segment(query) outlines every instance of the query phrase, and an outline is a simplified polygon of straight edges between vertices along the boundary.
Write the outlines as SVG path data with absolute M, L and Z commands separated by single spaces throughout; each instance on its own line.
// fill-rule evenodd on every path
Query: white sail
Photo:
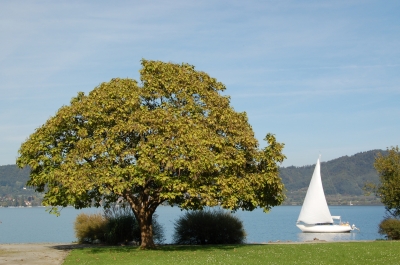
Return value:
M 322 184 L 320 170 L 320 161 L 318 158 L 310 183 L 300 214 L 298 218 L 298 222 L 303 222 L 307 224 L 328 223 L 334 223 L 328 207 L 325 196 Z

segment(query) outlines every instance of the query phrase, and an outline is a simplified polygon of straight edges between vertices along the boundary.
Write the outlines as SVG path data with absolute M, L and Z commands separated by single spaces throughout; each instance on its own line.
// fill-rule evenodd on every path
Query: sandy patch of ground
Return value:
M 79 247 L 83 247 L 75 244 L 58 244 L 50 243 L 48 244 L 0 244 L 0 265 L 6 264 L 9 265 L 20 264 L 39 265 L 57 265 L 62 264 L 65 258 L 68 254 L 71 249 Z

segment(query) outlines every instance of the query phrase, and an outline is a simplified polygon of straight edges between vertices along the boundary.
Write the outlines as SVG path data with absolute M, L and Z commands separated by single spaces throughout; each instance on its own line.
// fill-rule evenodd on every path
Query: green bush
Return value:
M 135 241 L 140 242 L 134 236 L 134 230 L 138 229 L 136 221 L 130 209 L 124 205 L 117 204 L 109 208 L 105 209 L 103 214 L 107 221 L 105 231 L 105 243 L 114 245 L 120 243 L 125 243 L 131 241 Z
M 103 215 L 99 213 L 95 214 L 80 213 L 76 218 L 74 225 L 75 234 L 77 239 L 79 243 L 91 243 L 97 239 L 103 241 L 104 239 L 105 226 L 107 221 Z
M 220 210 L 204 210 L 200 211 L 195 211 L 187 212 L 176 221 L 174 234 L 173 237 L 174 244 L 240 244 L 245 242 L 246 235 L 241 220 L 228 212 Z
M 388 219 L 384 219 L 379 225 L 379 233 L 383 235 L 388 239 L 395 240 L 400 240 L 400 221 L 399 219 L 391 218 L 386 218 Z
M 115 218 L 109 219 L 106 225 L 105 238 L 105 243 L 114 245 L 120 243 L 124 243 L 132 241 L 140 242 L 134 235 L 137 228 L 137 224 L 135 218 L 128 216 L 120 216 Z
M 103 210 L 103 214 L 88 214 L 82 213 L 77 216 L 74 226 L 76 236 L 79 243 L 91 243 L 97 239 L 104 243 L 114 245 L 120 243 L 125 243 L 133 241 L 140 243 L 141 241 L 140 229 L 137 221 L 131 210 L 127 205 L 119 204 Z M 154 213 L 152 222 L 153 228 L 153 239 L 156 244 L 161 244 L 165 240 L 163 228 L 157 221 L 158 216 Z

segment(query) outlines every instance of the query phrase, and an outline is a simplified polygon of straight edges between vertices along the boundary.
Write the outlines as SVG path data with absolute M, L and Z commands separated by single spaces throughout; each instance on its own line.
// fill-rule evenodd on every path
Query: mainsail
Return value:
M 305 199 L 299 216 L 297 222 L 303 222 L 307 224 L 328 223 L 334 223 L 328 207 L 325 196 L 322 184 L 320 170 L 320 160 L 318 157 L 317 163 L 312 176 L 309 187 L 307 191 Z

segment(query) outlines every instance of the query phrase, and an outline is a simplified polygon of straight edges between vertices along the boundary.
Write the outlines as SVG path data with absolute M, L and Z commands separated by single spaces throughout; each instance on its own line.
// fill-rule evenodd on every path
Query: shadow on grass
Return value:
M 233 245 L 167 245 L 161 246 L 156 250 L 165 252 L 174 251 L 212 251 L 217 249 L 220 250 L 233 250 L 239 248 L 245 247 L 247 245 L 243 244 L 237 244 Z
M 48 247 L 56 250 L 67 251 L 78 249 L 87 249 L 106 248 L 114 248 L 112 247 L 118 248 L 117 246 L 101 245 L 83 244 L 67 244 L 63 245 L 53 245 Z
M 145 250 L 141 250 L 138 246 L 102 246 L 84 245 L 54 246 L 53 248 L 61 250 L 65 250 L 80 249 L 85 252 L 93 254 L 110 253 L 126 253 L 134 251 L 151 251 L 174 252 L 193 252 L 197 251 L 208 252 L 216 250 L 229 251 L 247 246 L 246 244 L 238 244 L 236 245 L 161 245 L 154 249 Z

